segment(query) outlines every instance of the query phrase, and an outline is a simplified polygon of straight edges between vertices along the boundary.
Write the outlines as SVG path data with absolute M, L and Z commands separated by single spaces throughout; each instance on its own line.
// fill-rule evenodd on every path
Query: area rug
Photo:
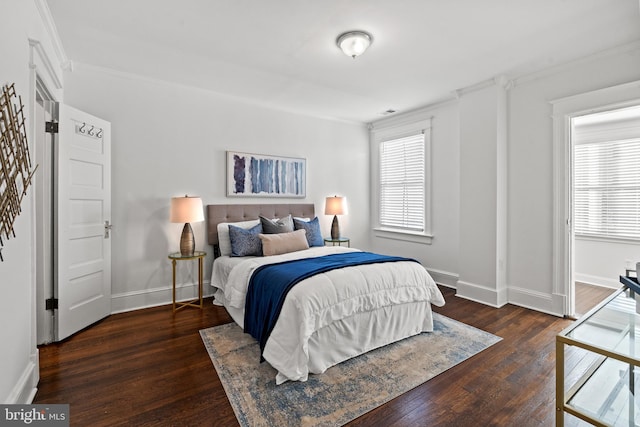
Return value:
M 276 372 L 268 363 L 259 363 L 259 348 L 257 342 L 234 323 L 201 330 L 200 334 L 241 426 L 340 426 L 406 392 L 501 340 L 496 336 L 438 314 L 434 312 L 434 332 L 424 333 L 372 351 L 337 365 L 318 375 L 310 375 L 307 382 L 287 382 L 279 386 L 274 385 Z

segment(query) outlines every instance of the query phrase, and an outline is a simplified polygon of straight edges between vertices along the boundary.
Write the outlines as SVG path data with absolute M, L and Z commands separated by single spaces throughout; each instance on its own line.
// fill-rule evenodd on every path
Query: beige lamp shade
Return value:
M 348 214 L 347 202 L 346 197 L 332 196 L 334 197 L 327 197 L 325 203 L 325 215 L 344 215 Z
M 203 206 L 201 198 L 186 195 L 183 197 L 175 197 L 171 199 L 170 221 L 176 223 L 188 223 L 204 221 Z

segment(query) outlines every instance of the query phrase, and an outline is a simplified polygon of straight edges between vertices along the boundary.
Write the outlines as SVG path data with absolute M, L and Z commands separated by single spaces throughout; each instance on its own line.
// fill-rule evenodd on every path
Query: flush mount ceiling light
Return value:
M 339 48 L 347 55 L 353 58 L 362 54 L 370 45 L 372 41 L 371 35 L 363 31 L 349 31 L 338 36 L 336 43 Z

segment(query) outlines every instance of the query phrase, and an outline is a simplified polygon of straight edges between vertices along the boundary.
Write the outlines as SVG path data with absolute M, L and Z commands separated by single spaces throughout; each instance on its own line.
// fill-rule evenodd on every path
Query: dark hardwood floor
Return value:
M 239 425 L 199 335 L 198 330 L 232 321 L 224 309 L 213 305 L 207 299 L 205 308 L 183 310 L 173 315 L 170 305 L 113 315 L 62 342 L 40 347 L 41 380 L 34 403 L 69 403 L 72 426 L 230 426 Z M 447 316 L 500 336 L 502 341 L 412 390 L 352 422 L 350 426 L 553 426 L 555 417 L 555 336 L 572 321 L 510 305 L 497 309 L 456 297 L 451 289 L 441 287 L 447 302 L 445 306 L 434 310 Z

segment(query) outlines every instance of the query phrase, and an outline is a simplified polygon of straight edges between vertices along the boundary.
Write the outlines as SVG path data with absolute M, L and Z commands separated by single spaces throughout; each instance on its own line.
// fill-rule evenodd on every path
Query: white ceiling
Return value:
M 408 111 L 451 97 L 454 91 L 502 75 L 513 78 L 618 46 L 640 40 L 639 0 L 179 0 L 47 0 L 67 56 L 73 62 L 93 65 L 198 87 L 271 107 L 317 116 L 349 121 L 368 122 L 381 118 L 384 110 Z M 335 45 L 336 36 L 354 28 L 372 33 L 374 41 L 368 51 L 356 59 L 345 56 Z

